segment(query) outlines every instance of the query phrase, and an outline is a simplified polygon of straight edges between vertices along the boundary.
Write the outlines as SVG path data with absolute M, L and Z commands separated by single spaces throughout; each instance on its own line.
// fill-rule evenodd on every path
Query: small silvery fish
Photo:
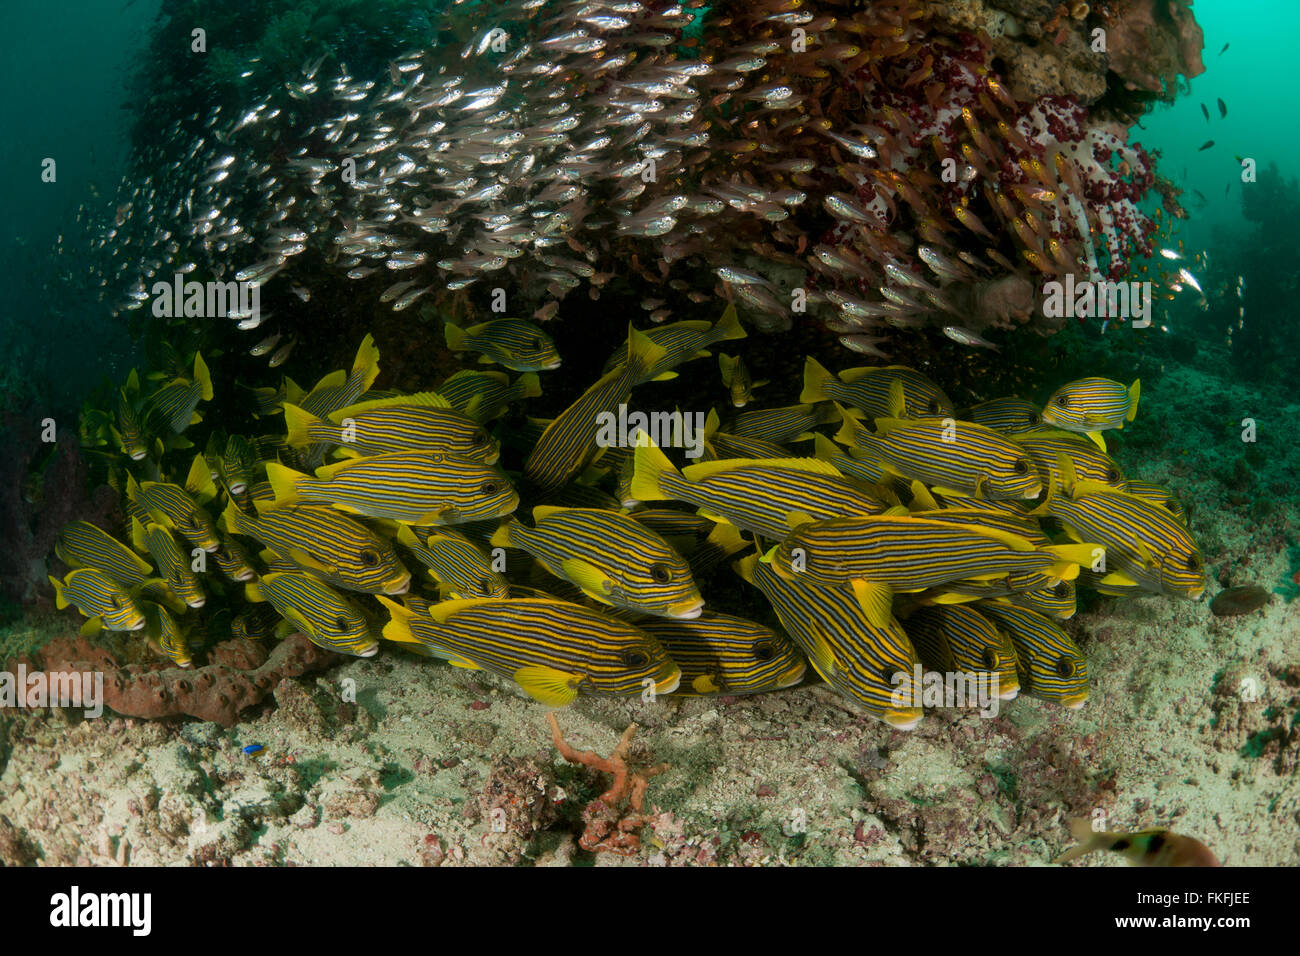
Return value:
M 801 580 L 783 578 L 752 554 L 734 566 L 742 578 L 759 589 L 768 600 L 787 634 L 797 643 L 819 675 L 839 693 L 862 704 L 872 716 L 899 730 L 913 729 L 924 716 L 920 707 L 914 705 L 913 676 L 919 661 L 915 649 L 899 624 L 891 616 L 879 627 L 868 619 L 848 588 L 818 587 Z
M 578 508 L 537 507 L 534 511 L 535 527 L 529 528 L 516 520 L 502 526 L 491 539 L 494 546 L 522 548 L 551 572 L 579 587 L 588 597 L 602 604 L 648 614 L 676 618 L 697 618 L 704 604 L 687 562 L 660 536 L 628 516 L 617 512 Z
M 247 600 L 268 602 L 288 622 L 307 636 L 312 642 L 325 649 L 360 657 L 370 657 L 378 652 L 378 643 L 370 632 L 369 625 L 354 605 L 327 584 L 309 575 L 298 573 L 272 572 L 245 586 Z
M 254 538 L 302 570 L 339 587 L 365 593 L 401 594 L 408 590 L 411 575 L 398 559 L 390 542 L 370 531 L 365 525 L 328 507 L 287 507 L 264 511 L 254 517 L 243 514 L 232 500 L 220 519 L 227 531 Z
M 1109 429 L 1122 429 L 1124 423 L 1135 420 L 1140 393 L 1140 381 L 1136 380 L 1127 388 L 1117 381 L 1092 376 L 1069 383 L 1052 394 L 1042 412 L 1043 421 L 1067 431 L 1085 433 L 1105 452 L 1105 443 L 1099 432 Z
M 675 693 L 682 696 L 719 694 L 740 695 L 780 689 L 797 685 L 805 675 L 806 663 L 798 649 L 783 635 L 759 624 L 734 616 L 705 611 L 700 617 L 689 620 L 646 618 L 636 625 L 659 640 L 682 671 L 681 685 Z
M 461 456 L 426 452 L 405 452 L 347 460 L 317 469 L 315 478 L 270 461 L 266 470 L 278 508 L 296 504 L 327 504 L 343 512 L 393 520 L 415 525 L 456 524 L 493 518 L 511 513 L 519 505 L 518 495 L 507 479 L 493 467 Z
M 981 613 L 989 617 L 1009 636 L 1015 649 L 1021 690 L 1029 696 L 1057 703 L 1068 709 L 1080 709 L 1088 699 L 1088 673 L 1086 661 L 1074 641 L 1050 618 L 1036 611 L 999 601 L 984 601 L 977 605 Z
M 445 335 L 448 348 L 456 352 L 470 351 L 480 353 L 480 363 L 497 363 L 514 371 L 527 372 L 560 368 L 561 359 L 550 337 L 533 324 L 521 319 L 498 319 L 463 329 L 450 322 L 446 322 Z
M 93 568 L 73 570 L 63 581 L 52 576 L 48 578 L 56 593 L 56 605 L 60 610 L 74 605 L 89 620 L 82 633 L 92 633 L 101 627 L 113 631 L 133 631 L 142 628 L 145 622 L 143 613 L 128 591 L 103 572 Z
M 458 667 L 486 670 L 514 681 L 531 697 L 551 707 L 567 706 L 580 694 L 623 697 L 636 696 L 651 688 L 659 695 L 677 690 L 682 673 L 657 640 L 635 626 L 578 605 L 551 599 L 458 600 L 432 605 L 419 614 L 420 603 L 413 601 L 410 608 L 379 598 L 392 616 L 382 635 L 414 651 L 446 660 Z

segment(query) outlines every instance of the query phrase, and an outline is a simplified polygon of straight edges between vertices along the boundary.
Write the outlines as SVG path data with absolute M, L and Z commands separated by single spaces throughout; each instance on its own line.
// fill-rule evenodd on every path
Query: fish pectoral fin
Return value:
M 1093 442 L 1102 452 L 1106 452 L 1107 448 L 1105 440 L 1101 432 L 1097 431 L 1091 431 L 1085 433 L 1089 440 Z
M 1131 587 L 1138 586 L 1138 582 L 1124 573 L 1118 571 L 1114 571 L 1106 575 L 1100 579 L 1099 583 L 1111 586 L 1118 586 Z
M 693 691 L 700 694 L 714 694 L 722 692 L 722 688 L 715 678 L 715 675 L 708 674 L 698 676 L 692 680 L 690 685 Z
M 81 636 L 89 638 L 98 635 L 104 628 L 102 616 L 95 616 L 88 619 L 82 626 L 80 630 Z
M 888 626 L 891 618 L 892 590 L 888 585 L 872 582 L 856 577 L 852 582 L 852 588 L 860 606 L 873 626 L 884 628 Z
M 285 552 L 284 557 L 297 564 L 326 576 L 335 576 L 337 569 L 319 561 L 302 549 L 298 548 L 290 548 Z
M 785 520 L 788 527 L 792 530 L 794 530 L 805 524 L 815 521 L 807 512 L 800 510 L 795 510 L 788 513 Z
M 605 572 L 589 562 L 576 558 L 561 561 L 560 567 L 563 574 L 589 596 L 598 601 L 607 602 L 612 583 Z
M 650 381 L 665 381 L 674 379 L 678 377 L 679 373 L 675 371 L 668 371 L 654 377 Z
M 517 669 L 512 677 L 531 697 L 548 706 L 557 707 L 567 707 L 578 695 L 577 687 L 584 675 L 562 671 L 558 669 L 541 665 L 530 665 Z

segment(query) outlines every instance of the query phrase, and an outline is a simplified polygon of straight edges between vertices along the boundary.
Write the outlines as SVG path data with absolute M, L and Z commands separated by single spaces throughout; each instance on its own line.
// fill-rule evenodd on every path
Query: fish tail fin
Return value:
M 240 533 L 240 527 L 243 515 L 233 497 L 228 499 L 227 504 L 218 519 L 218 524 L 221 529 L 231 534 Z
M 640 432 L 634 454 L 634 472 L 630 486 L 630 494 L 639 501 L 667 500 L 672 497 L 663 487 L 664 478 L 681 480 L 681 474 L 664 453 Z
M 842 423 L 840 430 L 833 436 L 833 440 L 848 447 L 867 447 L 860 443 L 871 438 L 870 433 L 864 431 L 860 433 L 857 427 L 858 420 L 854 413 L 837 402 L 833 405 L 840 416 Z
M 352 375 L 361 380 L 362 384 L 360 391 L 363 393 L 369 390 L 379 373 L 379 360 L 380 354 L 371 334 L 367 333 L 359 347 L 352 366 Z
M 539 377 L 536 372 L 526 372 L 521 375 L 516 383 L 522 387 L 522 398 L 532 398 L 540 396 L 542 393 Z
M 1129 401 L 1129 407 L 1126 416 L 1126 420 L 1130 422 L 1135 421 L 1140 395 L 1140 379 L 1136 379 L 1128 389 Z
M 290 505 L 299 500 L 298 484 L 309 477 L 278 462 L 267 462 L 266 466 L 267 478 L 271 486 L 277 505 Z
M 730 387 L 734 378 L 737 365 L 738 359 L 723 353 L 719 353 L 719 365 L 723 387 Z
M 755 568 L 759 561 L 759 556 L 756 552 L 741 559 L 733 564 L 732 567 L 743 580 L 752 585 L 755 583 Z
M 715 327 L 712 338 L 716 341 L 747 338 L 747 333 L 739 321 L 737 311 L 734 305 L 728 305 Z
M 512 529 L 517 523 L 513 518 L 500 525 L 492 535 L 489 543 L 494 547 L 513 547 Z
M 1077 845 L 1071 848 L 1052 861 L 1058 864 L 1068 862 L 1087 854 L 1106 847 L 1110 841 L 1110 834 L 1097 832 L 1092 829 L 1089 819 L 1083 818 L 1077 818 L 1069 822 L 1071 834 Z
M 194 379 L 200 385 L 202 401 L 211 401 L 215 395 L 209 370 L 200 353 L 196 352 L 194 367 Z
M 206 460 L 201 453 L 196 453 L 184 483 L 184 487 L 204 504 L 216 498 L 218 491 L 211 472 Z
M 383 627 L 381 632 L 384 639 L 397 643 L 415 644 L 420 642 L 414 635 L 411 626 L 411 622 L 415 615 L 410 609 L 381 595 L 376 595 L 377 600 L 390 612 L 390 619 Z
M 308 433 L 310 426 L 321 424 L 322 420 L 303 409 L 298 405 L 285 401 L 283 407 L 287 432 L 285 442 L 291 447 L 303 447 L 314 443 Z
M 260 582 L 256 579 L 245 583 L 244 594 L 245 592 L 245 599 L 251 603 L 265 603 L 266 599 L 262 592 Z
M 637 330 L 629 324 L 628 349 L 628 360 L 625 366 L 629 374 L 628 385 L 635 386 L 649 380 L 662 380 L 655 376 L 648 375 L 662 361 L 669 356 L 664 347 L 658 345 L 644 333 Z M 664 374 L 662 369 L 659 374 Z
M 466 344 L 468 337 L 465 331 L 450 321 L 445 322 L 444 332 L 447 346 L 451 351 L 458 352 L 466 350 Z
M 131 517 L 131 538 L 132 546 L 138 551 L 147 551 L 145 535 L 145 529 L 143 524 L 138 517 Z
M 52 575 L 47 577 L 54 589 L 56 600 L 56 607 L 59 609 L 65 609 L 71 605 L 64 593 L 64 583 Z
M 810 356 L 805 361 L 803 384 L 803 389 L 799 397 L 800 403 L 811 403 L 827 400 L 831 397 L 826 390 L 826 386 L 836 381 L 832 373 Z

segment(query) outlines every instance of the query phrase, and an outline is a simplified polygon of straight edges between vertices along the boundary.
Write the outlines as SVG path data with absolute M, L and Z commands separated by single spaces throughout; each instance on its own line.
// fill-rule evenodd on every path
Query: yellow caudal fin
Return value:
M 746 338 L 747 334 L 739 320 L 737 311 L 734 305 L 728 305 L 709 337 L 711 341 L 732 340 Z
M 542 393 L 539 376 L 536 372 L 527 372 L 520 375 L 515 384 L 521 387 L 521 398 L 532 398 L 540 396 Z
M 285 401 L 282 406 L 284 413 L 287 432 L 285 442 L 291 447 L 304 447 L 314 443 L 308 434 L 310 426 L 322 424 L 322 420 L 303 409 L 298 405 Z
M 50 583 L 55 591 L 56 601 L 56 605 L 58 609 L 65 609 L 71 605 L 64 593 L 64 585 L 62 581 L 52 576 L 47 576 Z
M 262 592 L 261 585 L 257 579 L 246 582 L 244 590 L 245 599 L 251 603 L 264 603 L 266 599 Z
M 626 367 L 629 374 L 628 384 L 635 386 L 646 381 L 649 372 L 668 357 L 668 351 L 663 347 L 658 345 L 644 333 L 637 330 L 629 322 L 628 348 L 628 360 Z M 662 380 L 663 371 L 662 369 L 655 380 Z
M 663 489 L 664 478 L 683 480 L 681 474 L 667 457 L 648 437 L 644 437 L 638 444 L 634 451 L 634 471 L 630 487 L 630 494 L 639 501 L 672 500 L 673 496 Z
M 411 622 L 415 615 L 410 609 L 381 595 L 376 595 L 377 600 L 390 612 L 390 619 L 383 627 L 381 632 L 383 639 L 398 643 L 420 643 L 411 630 Z
M 904 391 L 901 379 L 895 377 L 890 385 L 887 405 L 888 417 L 894 419 L 906 419 L 906 408 Z
M 1126 420 L 1130 422 L 1135 421 L 1140 395 L 1140 379 L 1136 379 L 1128 389 L 1129 399 L 1129 407 L 1126 416 Z
M 514 547 L 511 533 L 511 529 L 517 523 L 513 518 L 500 525 L 492 535 L 489 543 L 494 547 Z
M 446 321 L 444 331 L 447 346 L 452 351 L 456 352 L 465 351 L 467 348 L 468 335 L 464 330 L 450 321 Z
M 841 417 L 842 427 L 833 437 L 834 441 L 846 446 L 856 446 L 858 442 L 858 418 L 848 409 L 838 403 L 834 403 L 834 407 Z
M 131 536 L 132 546 L 138 551 L 145 552 L 147 549 L 145 534 L 145 528 L 141 521 L 136 517 L 131 517 Z
M 213 399 L 214 393 L 210 373 L 208 368 L 200 353 L 196 352 L 194 366 L 194 380 L 201 386 L 201 400 L 209 401 Z
M 1099 557 L 1103 556 L 1105 549 L 1100 544 L 1086 543 L 1080 543 L 1053 545 L 1048 546 L 1041 549 L 1057 559 L 1060 565 L 1075 565 L 1090 568 Z M 1098 555 L 1099 549 L 1103 554 Z
M 822 433 L 814 433 L 814 457 L 824 461 L 831 461 L 835 458 L 844 456 L 844 452 L 836 443 Z
M 244 517 L 232 497 L 218 518 L 218 527 L 230 534 L 241 533 L 241 524 Z
M 720 424 L 720 418 L 716 409 L 711 407 L 706 417 L 704 437 L 706 441 L 710 440 L 718 431 Z
M 278 462 L 266 462 L 267 479 L 272 489 L 277 506 L 284 506 L 293 504 L 299 500 L 298 484 L 309 477 Z
M 911 511 L 935 511 L 940 509 L 938 503 L 926 486 L 918 480 L 913 480 L 910 487 L 912 495 Z
M 201 504 L 206 504 L 217 497 L 218 491 L 212 477 L 212 472 L 206 460 L 201 453 L 196 453 L 184 483 L 184 488 L 198 499 Z
M 754 553 L 747 556 L 732 564 L 732 567 L 741 578 L 751 585 L 755 584 L 755 570 L 759 560 L 758 554 Z
M 803 389 L 799 397 L 799 402 L 806 403 L 825 401 L 831 398 L 827 391 L 827 386 L 835 382 L 835 377 L 824 367 L 809 355 L 806 359 L 803 375 Z
M 357 351 L 352 367 L 350 379 L 361 381 L 361 385 L 358 394 L 368 391 L 379 374 L 379 361 L 380 353 L 374 343 L 373 336 L 368 333 L 364 338 Z

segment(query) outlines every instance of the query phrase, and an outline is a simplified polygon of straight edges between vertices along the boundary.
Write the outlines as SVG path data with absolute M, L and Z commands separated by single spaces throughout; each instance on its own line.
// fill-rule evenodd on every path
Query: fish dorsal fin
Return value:
M 706 419 L 704 435 L 706 441 L 712 438 L 717 432 L 720 425 L 720 418 L 716 408 L 710 408 Z
M 554 515 L 576 510 L 583 510 L 559 506 L 538 505 L 533 510 L 533 518 L 535 523 Z
M 360 402 L 334 412 L 328 416 L 331 423 L 338 424 L 345 418 L 354 417 L 367 411 L 383 408 L 411 406 L 442 408 L 452 408 L 451 403 L 437 392 L 428 391 L 404 396 L 399 396 Z
M 347 374 L 346 370 L 338 369 L 322 377 L 311 390 L 310 395 L 314 395 L 324 390 L 324 389 L 342 387 L 347 381 Z M 293 404 L 300 404 L 298 401 Z
M 498 600 L 487 598 L 474 598 L 470 599 L 456 599 L 437 603 L 430 606 L 428 615 L 436 622 L 446 624 L 455 614 Z
M 697 481 L 713 475 L 753 468 L 793 470 L 839 478 L 844 476 L 830 462 L 817 458 L 788 458 L 784 459 L 728 459 L 710 462 L 703 462 L 687 466 L 681 470 L 683 475 L 689 481 Z
M 911 485 L 913 511 L 934 511 L 939 510 L 939 504 L 924 483 L 918 480 L 912 480 Z
M 889 413 L 888 418 L 901 419 L 906 416 L 906 406 L 905 395 L 901 379 L 895 377 L 890 383 L 888 396 L 887 407 Z
M 1126 416 L 1126 420 L 1130 422 L 1135 421 L 1140 395 L 1140 379 L 1136 379 L 1128 389 L 1129 401 L 1129 407 Z
M 813 517 L 806 512 L 801 510 L 790 511 L 786 516 L 786 524 L 791 530 L 795 530 L 803 525 L 811 523 L 814 521 Z
M 527 665 L 516 670 L 512 676 L 522 689 L 537 701 L 551 707 L 566 707 L 578 696 L 577 686 L 583 678 L 581 674 L 567 672 L 543 665 Z
M 843 370 L 837 374 L 840 381 L 847 384 L 851 384 L 860 380 L 873 373 L 879 371 L 879 368 L 868 366 L 866 367 L 858 367 Z

